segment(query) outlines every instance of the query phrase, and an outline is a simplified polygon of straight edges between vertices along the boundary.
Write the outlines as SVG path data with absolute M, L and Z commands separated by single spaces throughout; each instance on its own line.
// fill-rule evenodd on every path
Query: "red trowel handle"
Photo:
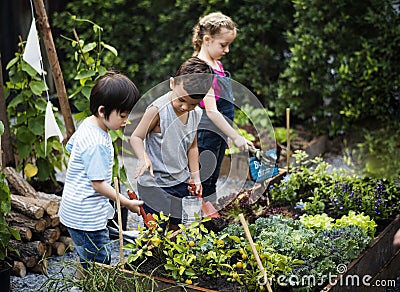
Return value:
M 196 186 L 193 180 L 190 180 L 188 184 L 189 184 L 189 186 L 190 192 L 194 194 L 195 196 L 196 194 Z M 196 195 L 198 196 L 197 197 L 201 198 L 202 196 L 202 194 L 200 193 Z
M 137 195 L 134 191 L 128 190 L 127 192 L 128 194 L 128 198 L 129 196 L 130 200 L 138 200 L 138 196 Z M 148 220 L 146 219 L 148 219 L 147 215 L 143 207 L 141 206 L 139 206 L 140 210 L 140 213 L 144 220 L 147 226 Z

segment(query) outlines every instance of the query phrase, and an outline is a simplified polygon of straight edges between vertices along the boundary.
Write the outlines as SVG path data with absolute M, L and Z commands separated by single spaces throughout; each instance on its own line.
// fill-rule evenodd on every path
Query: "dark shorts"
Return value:
M 144 201 L 143 207 L 146 213 L 159 214 L 161 210 L 165 215 L 170 215 L 170 223 L 175 224 L 180 224 L 182 216 L 182 198 L 190 195 L 188 189 L 188 183 L 181 183 L 175 186 L 167 187 L 149 187 L 143 186 L 139 184 L 137 186 L 140 199 Z

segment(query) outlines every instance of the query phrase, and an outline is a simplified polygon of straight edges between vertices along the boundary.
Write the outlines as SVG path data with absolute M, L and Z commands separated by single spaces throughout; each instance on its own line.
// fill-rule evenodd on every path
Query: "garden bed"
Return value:
M 328 284 L 323 291 L 337 292 L 346 291 L 369 292 L 376 288 L 376 291 L 381 291 L 385 290 L 385 287 L 393 287 L 396 278 L 400 276 L 400 250 L 395 250 L 393 246 L 393 236 L 400 227 L 400 216 L 387 226 L 374 240 L 362 254 L 348 265 L 346 271 L 334 280 L 335 284 Z M 377 285 L 383 286 L 379 288 Z
M 344 291 L 385 291 L 378 288 L 372 290 L 371 286 L 378 280 L 385 280 L 388 286 L 394 285 L 394 279 L 400 275 L 398 268 L 400 260 L 400 251 L 396 252 L 392 246 L 392 242 L 394 234 L 400 226 L 400 218 L 397 218 L 388 225 L 359 256 L 348 265 L 345 272 L 336 278 L 330 278 L 331 283 L 324 287 L 321 291 L 327 292 Z M 166 270 L 154 270 L 160 264 L 153 260 L 148 262 L 139 269 L 143 272 L 137 272 L 130 270 L 123 270 L 125 277 L 136 277 L 140 282 L 141 278 L 146 283 L 148 291 L 159 291 L 165 289 L 173 292 L 190 291 L 188 292 L 207 291 L 211 292 L 218 291 L 249 291 L 238 283 L 227 282 L 225 278 L 221 278 L 215 283 L 207 283 L 205 279 L 200 279 L 196 285 L 190 285 L 177 282 L 163 277 L 162 274 Z M 273 291 L 294 291 L 289 287 L 278 287 Z M 363 279 L 372 285 L 370 286 L 362 285 Z M 124 278 L 119 278 L 122 287 Z M 361 280 L 358 286 L 356 280 Z M 110 267 L 105 265 L 106 268 Z

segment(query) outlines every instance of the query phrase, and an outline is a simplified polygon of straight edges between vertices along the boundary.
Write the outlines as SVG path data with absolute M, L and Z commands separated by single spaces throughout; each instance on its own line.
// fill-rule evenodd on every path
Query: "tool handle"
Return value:
M 134 191 L 128 190 L 127 192 L 128 194 L 128 198 L 129 196 L 130 200 L 138 200 L 138 196 L 137 195 Z M 143 207 L 139 205 L 140 211 L 141 216 L 145 219 L 147 215 Z
M 189 184 L 189 186 L 190 192 L 191 192 L 196 195 L 196 186 L 193 180 L 190 180 L 188 184 Z M 202 194 L 200 193 L 198 194 L 197 195 L 198 198 L 202 198 Z

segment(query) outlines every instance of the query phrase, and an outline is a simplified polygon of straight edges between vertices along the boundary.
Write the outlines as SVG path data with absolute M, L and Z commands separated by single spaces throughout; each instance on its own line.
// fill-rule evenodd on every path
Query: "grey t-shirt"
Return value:
M 188 119 L 186 124 L 183 124 L 174 111 L 170 98 L 171 91 L 155 100 L 150 106 L 155 106 L 159 112 L 161 133 L 151 132 L 146 136 L 145 143 L 146 151 L 152 163 L 153 169 L 154 177 L 153 179 L 147 171 L 138 179 L 138 183 L 144 186 L 149 186 L 166 187 L 173 186 L 188 180 L 190 175 L 188 165 L 188 158 L 187 153 L 194 140 L 201 117 L 202 113 L 201 109 L 197 107 L 192 111 L 188 112 Z

